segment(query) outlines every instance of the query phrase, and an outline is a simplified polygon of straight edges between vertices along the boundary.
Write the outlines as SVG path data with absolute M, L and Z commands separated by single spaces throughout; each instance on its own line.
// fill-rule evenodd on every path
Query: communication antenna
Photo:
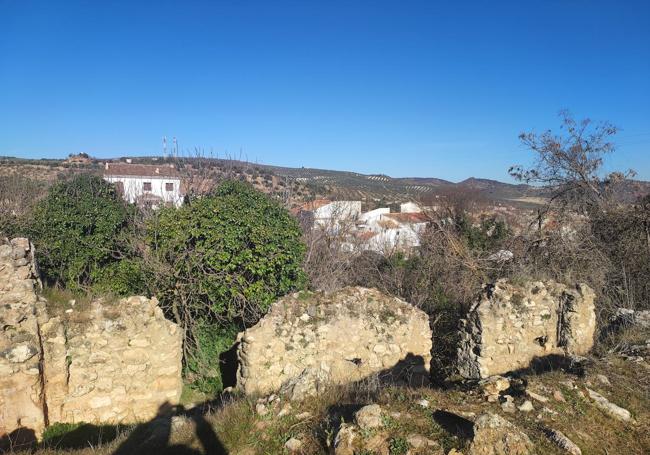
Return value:
M 163 158 L 167 158 L 167 140 L 166 136 L 163 136 L 162 140 L 163 148 Z
M 178 156 L 178 145 L 176 137 L 173 137 L 173 152 L 172 152 L 175 158 L 179 157 Z

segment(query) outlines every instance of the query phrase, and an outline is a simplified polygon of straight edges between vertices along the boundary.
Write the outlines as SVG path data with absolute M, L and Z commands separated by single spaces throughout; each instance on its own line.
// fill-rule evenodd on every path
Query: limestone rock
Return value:
M 354 455 L 355 451 L 355 442 L 359 437 L 356 426 L 343 423 L 336 435 L 334 443 L 334 451 L 335 455 Z
M 432 454 L 437 453 L 443 454 L 443 452 L 438 442 L 434 441 L 423 436 L 418 434 L 410 434 L 406 439 L 410 446 L 417 450 L 426 450 L 426 453 Z
M 358 426 L 363 430 L 367 430 L 382 427 L 382 411 L 380 406 L 376 404 L 365 406 L 355 413 L 355 420 Z
M 285 445 L 284 445 L 287 450 L 291 453 L 299 452 L 302 448 L 303 444 L 300 440 L 294 437 L 293 437 L 286 441 Z
M 418 385 L 427 384 L 432 337 L 427 314 L 400 299 L 387 296 L 376 290 L 357 287 L 351 287 L 330 293 L 295 293 L 274 303 L 267 314 L 258 324 L 239 334 L 237 387 L 247 394 L 266 394 L 282 390 L 293 399 L 301 399 L 319 392 L 321 388 L 331 384 L 343 384 L 357 381 L 379 372 L 384 376 L 399 381 L 419 381 Z
M 474 436 L 468 451 L 469 455 L 525 455 L 531 453 L 533 445 L 528 436 L 514 425 L 498 415 L 489 413 L 479 415 L 474 424 Z
M 471 308 L 466 318 L 461 321 L 461 340 L 458 350 L 457 368 L 460 375 L 467 378 L 484 378 L 520 369 L 528 368 L 535 359 L 551 355 L 585 354 L 592 348 L 596 321 L 594 306 L 594 293 L 587 285 L 579 284 L 572 288 L 555 282 L 529 282 L 522 286 L 513 285 L 506 280 L 500 280 L 493 284 L 485 286 L 477 301 Z
M 510 388 L 510 380 L 505 377 L 496 375 L 486 379 L 479 382 L 479 386 L 481 387 L 486 398 L 488 402 L 496 402 L 498 399 L 500 394 Z
M 544 434 L 548 437 L 550 441 L 568 453 L 572 455 L 582 455 L 581 449 L 572 441 L 565 435 L 561 431 L 550 428 L 543 429 Z
M 534 408 L 531 401 L 529 400 L 525 400 L 519 407 L 518 405 L 518 409 L 523 412 L 529 412 L 534 411 Z
M 589 396 L 594 402 L 596 406 L 606 413 L 615 418 L 622 421 L 628 421 L 632 420 L 631 413 L 627 410 L 609 401 L 605 397 L 591 389 L 587 388 Z

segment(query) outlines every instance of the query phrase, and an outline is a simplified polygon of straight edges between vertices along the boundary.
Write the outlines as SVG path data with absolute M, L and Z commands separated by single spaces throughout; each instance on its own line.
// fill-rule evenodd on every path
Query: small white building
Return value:
M 118 191 L 127 202 L 150 206 L 154 208 L 167 204 L 178 206 L 182 205 L 183 199 L 180 175 L 174 165 L 155 165 L 112 163 L 106 162 L 104 170 L 103 179 L 116 185 Z
M 408 202 L 404 203 L 400 203 L 400 212 L 403 213 L 418 213 L 422 212 L 422 207 L 418 204 L 414 202 Z
M 324 228 L 333 233 L 338 232 L 340 228 L 348 225 L 352 226 L 361 213 L 361 201 L 332 201 L 325 199 L 318 199 L 304 204 L 293 211 L 300 219 L 308 221 L 310 226 Z

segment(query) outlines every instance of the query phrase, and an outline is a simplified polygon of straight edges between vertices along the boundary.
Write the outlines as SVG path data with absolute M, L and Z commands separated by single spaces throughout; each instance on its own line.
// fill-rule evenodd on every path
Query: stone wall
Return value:
M 156 298 L 134 297 L 111 302 L 99 300 L 86 305 L 72 301 L 66 303 L 48 304 L 36 294 L 37 277 L 33 259 L 33 249 L 26 239 L 15 239 L 10 242 L 0 240 L 0 436 L 21 428 L 32 430 L 39 436 L 46 425 L 59 422 L 128 423 L 153 418 L 163 403 L 177 404 L 182 389 L 181 370 L 181 332 L 175 324 L 165 319 Z
M 0 240 L 0 436 L 11 432 L 22 426 L 40 433 L 44 427 L 45 421 L 42 410 L 44 397 L 40 371 L 41 350 L 40 346 L 39 329 L 35 313 L 37 298 L 35 291 L 35 275 L 32 258 L 32 247 L 26 239 L 15 239 L 10 242 Z
M 461 321 L 461 339 L 458 351 L 458 370 L 461 375 L 468 378 L 483 378 L 529 367 L 532 360 L 552 355 L 584 355 L 592 348 L 596 323 L 594 304 L 594 293 L 587 285 L 581 284 L 571 288 L 555 282 L 530 282 L 520 286 L 499 279 L 495 284 L 485 286 L 477 302 L 473 305 L 465 319 Z
M 265 394 L 289 387 L 292 398 L 298 399 L 316 392 L 322 385 L 347 383 L 362 379 L 374 373 L 399 368 L 407 372 L 411 378 L 417 376 L 426 377 L 430 361 L 431 335 L 428 317 L 425 313 L 400 299 L 389 297 L 376 290 L 361 288 L 346 288 L 332 293 L 297 293 L 282 299 L 273 304 L 268 313 L 257 325 L 239 334 L 237 386 L 247 394 Z
M 182 389 L 181 368 L 181 332 L 175 324 L 165 319 L 156 299 L 141 297 L 131 297 L 117 302 L 94 301 L 90 308 L 79 312 L 74 311 L 44 321 L 41 326 L 44 354 L 44 372 L 47 408 L 50 422 L 89 422 L 118 423 L 144 421 L 155 416 L 160 405 L 166 402 L 177 403 Z

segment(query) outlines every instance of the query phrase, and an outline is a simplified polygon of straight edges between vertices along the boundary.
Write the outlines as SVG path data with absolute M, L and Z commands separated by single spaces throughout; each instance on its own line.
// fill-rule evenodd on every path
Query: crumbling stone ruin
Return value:
M 77 314 L 73 312 L 44 320 L 40 323 L 44 358 L 44 373 L 49 421 L 66 422 L 92 422 L 113 423 L 142 421 L 155 416 L 160 405 L 166 402 L 177 403 L 182 389 L 181 370 L 181 332 L 175 324 L 165 319 L 156 298 L 130 297 L 113 303 L 100 301 L 92 302 L 90 308 Z
M 594 293 L 587 285 L 579 284 L 572 288 L 552 281 L 547 283 L 531 282 L 519 286 L 500 279 L 495 284 L 485 286 L 477 301 L 461 323 L 460 344 L 458 350 L 458 373 L 467 378 L 483 378 L 529 367 L 533 360 L 553 355 L 584 355 L 593 347 L 596 322 L 594 303 Z
M 33 250 L 27 239 L 15 239 L 10 242 L 0 242 L 0 436 L 9 433 L 19 427 L 26 427 L 39 433 L 43 430 L 45 422 L 43 414 L 44 392 L 40 373 L 42 354 L 40 343 L 39 329 L 35 314 L 37 299 L 35 291 L 35 271 L 33 265 Z
M 357 287 L 349 287 L 332 293 L 296 293 L 274 303 L 265 317 L 255 326 L 239 334 L 237 386 L 247 394 L 267 394 L 281 390 L 294 399 L 301 399 L 316 392 L 326 384 L 344 384 L 360 380 L 380 371 L 405 374 L 411 379 L 426 378 L 430 359 L 432 333 L 425 313 L 402 300 L 384 295 L 376 290 Z
M 47 425 L 59 422 L 75 423 L 80 422 L 109 424 L 137 422 L 154 417 L 162 403 L 177 404 L 182 389 L 181 370 L 181 332 L 175 324 L 165 319 L 155 298 L 133 297 L 113 302 L 99 300 L 91 303 L 88 307 L 46 305 L 46 301 L 36 294 L 37 277 L 33 259 L 33 248 L 25 238 L 0 244 L 0 436 L 21 428 L 33 430 L 37 437 Z

